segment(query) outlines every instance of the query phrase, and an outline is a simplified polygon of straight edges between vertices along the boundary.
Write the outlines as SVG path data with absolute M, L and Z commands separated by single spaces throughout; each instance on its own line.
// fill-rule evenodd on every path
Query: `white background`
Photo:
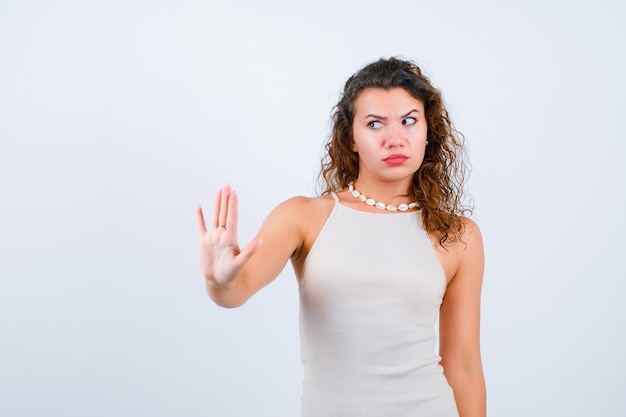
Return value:
M 299 356 L 297 287 L 290 267 L 240 310 L 220 309 L 206 297 L 196 258 L 195 205 L 211 208 L 216 190 L 229 181 L 240 195 L 240 240 L 247 243 L 271 208 L 292 195 L 313 195 L 322 146 L 329 132 L 329 115 L 344 81 L 361 66 L 382 56 L 400 55 L 415 60 L 443 92 L 457 127 L 465 134 L 473 167 L 469 188 L 476 202 L 475 217 L 483 230 L 487 259 L 483 299 L 482 343 L 490 416 L 624 416 L 625 359 L 624 180 L 626 65 L 626 7 L 622 1 L 520 1 L 500 2 L 321 0 L 307 4 L 275 0 L 220 3 L 211 1 L 2 1 L 0 12 L 0 416 L 298 416 L 301 379 Z

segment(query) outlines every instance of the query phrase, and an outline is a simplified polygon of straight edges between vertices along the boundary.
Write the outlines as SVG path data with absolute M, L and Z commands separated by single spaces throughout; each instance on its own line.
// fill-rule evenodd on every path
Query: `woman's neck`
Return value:
M 391 204 L 397 205 L 403 203 L 409 203 L 408 188 L 409 190 L 410 183 L 404 180 L 394 181 L 380 181 L 366 180 L 358 177 L 357 180 L 353 182 L 353 188 L 361 194 L 386 205 Z

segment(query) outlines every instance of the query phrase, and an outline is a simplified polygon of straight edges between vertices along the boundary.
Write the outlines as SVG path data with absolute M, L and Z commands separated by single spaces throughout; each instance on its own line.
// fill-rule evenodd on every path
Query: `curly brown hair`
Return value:
M 326 154 L 322 160 L 319 180 L 323 194 L 343 189 L 351 182 L 356 181 L 359 173 L 359 155 L 352 151 L 353 141 L 353 123 L 355 112 L 355 103 L 360 93 L 367 89 L 380 88 L 387 90 L 395 88 L 402 88 L 415 98 L 423 103 L 428 127 L 427 142 L 424 159 L 419 169 L 414 174 L 412 184 L 407 194 L 418 202 L 423 226 L 427 232 L 440 237 L 439 242 L 442 247 L 445 241 L 452 242 L 461 239 L 465 228 L 462 216 L 472 213 L 472 208 L 465 204 L 463 193 L 468 166 L 465 160 L 464 136 L 453 126 L 439 90 L 435 88 L 414 62 L 393 57 L 388 59 L 382 58 L 364 67 L 349 78 L 345 84 L 343 93 L 332 114 L 332 133 L 325 147 Z

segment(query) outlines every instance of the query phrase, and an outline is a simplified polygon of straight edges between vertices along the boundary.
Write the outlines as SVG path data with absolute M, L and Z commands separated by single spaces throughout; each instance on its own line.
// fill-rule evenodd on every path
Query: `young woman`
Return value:
M 300 288 L 301 355 L 304 367 L 302 417 L 366 416 L 474 417 L 485 416 L 485 389 L 479 345 L 480 296 L 483 272 L 483 246 L 478 226 L 463 215 L 470 211 L 461 203 L 465 169 L 461 136 L 453 129 L 440 94 L 414 63 L 396 58 L 378 60 L 360 70 L 348 80 L 333 115 L 333 130 L 320 174 L 326 189 L 319 198 L 294 197 L 280 204 L 268 216 L 255 239 L 240 249 L 237 238 L 237 195 L 227 186 L 218 192 L 211 221 L 207 228 L 201 208 L 196 211 L 200 236 L 200 263 L 209 296 L 220 306 L 237 307 L 274 279 L 291 259 Z M 436 316 L 439 316 L 439 356 L 434 352 Z

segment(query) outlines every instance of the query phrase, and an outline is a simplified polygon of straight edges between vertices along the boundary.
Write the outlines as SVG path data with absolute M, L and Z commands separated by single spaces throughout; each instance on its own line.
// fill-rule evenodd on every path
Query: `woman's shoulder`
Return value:
M 463 229 L 461 237 L 461 240 L 465 242 L 474 242 L 482 245 L 482 236 L 481 231 L 478 225 L 475 221 L 468 217 L 462 217 L 461 220 L 463 224 Z
M 334 199 L 330 194 L 314 197 L 298 196 L 292 197 L 282 202 L 277 208 L 280 208 L 285 211 L 292 211 L 298 213 L 314 211 L 330 207 L 334 204 Z
M 316 197 L 312 197 L 296 196 L 289 199 L 280 204 L 277 208 L 279 216 L 287 220 L 283 222 L 288 224 L 293 230 L 297 231 L 300 241 L 298 248 L 292 255 L 292 261 L 296 270 L 300 272 L 307 255 L 324 223 L 332 211 L 335 204 L 335 196 L 328 194 Z
M 473 220 L 467 217 L 462 217 L 461 220 L 463 226 L 459 236 L 453 244 L 460 259 L 470 259 L 473 261 L 483 257 L 483 241 L 481 231 L 477 223 Z
M 455 253 L 461 255 L 467 252 L 469 247 L 470 250 L 478 247 L 482 248 L 482 237 L 480 229 L 477 223 L 469 217 L 463 216 L 459 218 L 460 222 L 457 230 L 453 232 L 449 232 L 445 239 L 443 239 L 444 235 L 445 234 L 436 232 L 431 234 L 431 240 L 434 247 L 444 250 L 449 255 Z
M 302 255 L 307 253 L 319 231 L 331 212 L 335 203 L 335 201 L 332 195 L 324 195 L 317 197 L 312 197 L 298 196 L 287 199 L 278 205 L 266 219 L 266 223 L 270 229 L 272 229 L 292 232 L 298 242 L 298 248 L 292 256 L 292 260 L 299 259 Z
M 270 212 L 270 217 L 276 217 L 280 218 L 282 222 L 292 222 L 292 224 L 308 223 L 317 217 L 322 216 L 327 216 L 332 209 L 334 202 L 332 195 L 323 195 L 315 197 L 298 196 L 292 197 L 284 201 L 274 208 L 271 214 Z

